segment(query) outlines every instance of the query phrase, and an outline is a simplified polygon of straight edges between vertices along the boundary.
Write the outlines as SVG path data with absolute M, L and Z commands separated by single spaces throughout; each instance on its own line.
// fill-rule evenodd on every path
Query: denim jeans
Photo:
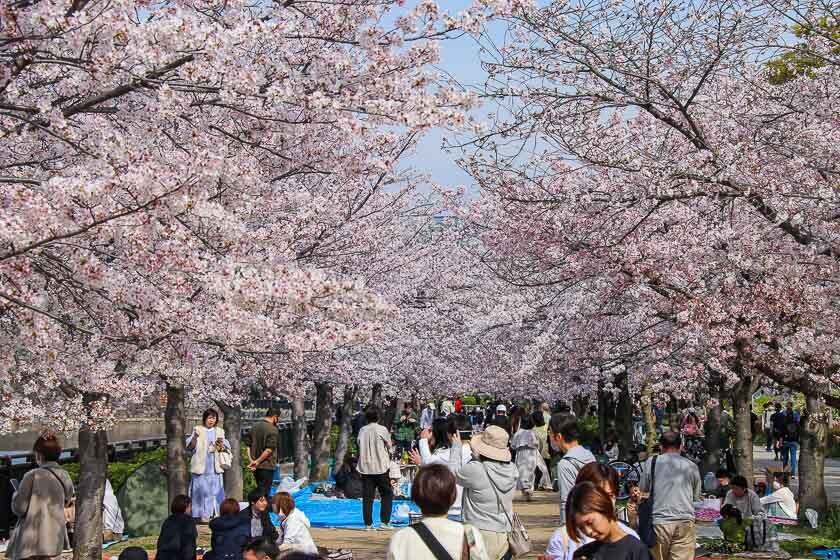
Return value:
M 799 444 L 798 442 L 785 442 L 782 451 L 782 459 L 784 467 L 790 465 L 790 472 L 792 476 L 795 476 L 797 472 L 797 464 Z

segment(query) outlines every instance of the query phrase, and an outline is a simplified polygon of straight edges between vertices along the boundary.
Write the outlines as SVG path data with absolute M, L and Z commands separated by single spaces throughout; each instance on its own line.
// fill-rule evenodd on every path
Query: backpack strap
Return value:
M 437 560 L 453 560 L 453 559 L 443 546 L 434 536 L 426 525 L 421 522 L 410 526 L 415 531 Z
M 652 457 L 651 483 L 649 498 L 653 507 L 654 501 L 655 477 L 655 470 L 656 466 L 657 456 Z

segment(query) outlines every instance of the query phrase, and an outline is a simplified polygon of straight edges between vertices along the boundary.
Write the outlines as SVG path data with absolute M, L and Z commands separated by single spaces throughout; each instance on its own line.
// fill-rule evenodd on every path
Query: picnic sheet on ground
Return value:
M 361 499 L 346 499 L 332 498 L 314 493 L 315 485 L 309 485 L 292 494 L 295 501 L 295 506 L 305 513 L 313 527 L 354 528 L 364 528 Z M 391 521 L 395 525 L 408 525 L 408 511 L 419 513 L 419 507 L 414 503 L 408 500 L 395 500 L 393 503 Z M 373 511 L 374 525 L 379 525 L 381 500 L 375 500 Z M 278 519 L 272 515 L 272 521 L 278 524 Z
M 720 517 L 720 500 L 716 499 L 707 499 L 694 503 L 695 511 L 695 520 L 700 521 L 714 522 Z M 769 521 L 774 524 L 779 525 L 793 526 L 798 524 L 798 520 L 775 517 L 768 517 Z

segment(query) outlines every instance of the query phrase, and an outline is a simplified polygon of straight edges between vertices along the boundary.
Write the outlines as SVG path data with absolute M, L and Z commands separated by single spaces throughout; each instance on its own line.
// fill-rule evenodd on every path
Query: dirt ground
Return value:
M 389 538 L 394 532 L 384 530 L 369 532 L 363 530 L 331 529 L 314 528 L 311 532 L 317 545 L 333 549 L 345 548 L 353 551 L 354 560 L 381 560 L 386 558 Z M 528 530 L 532 545 L 532 554 L 522 558 L 536 558 L 545 551 L 547 542 L 559 522 L 557 499 L 557 493 L 537 492 L 532 502 L 515 501 L 514 507 Z
M 386 558 L 389 539 L 394 531 L 384 530 L 369 532 L 362 530 L 314 528 L 310 531 L 317 546 L 332 549 L 352 549 L 355 560 L 382 560 Z M 559 522 L 558 518 L 557 493 L 537 492 L 532 502 L 515 501 L 515 508 L 529 532 L 533 553 L 523 558 L 535 558 L 544 551 L 549 538 Z M 152 553 L 158 537 L 148 537 L 130 540 L 111 547 L 103 553 L 103 557 L 115 560 L 121 550 L 127 546 L 142 546 Z M 206 526 L 199 526 L 198 546 L 209 548 L 209 532 Z

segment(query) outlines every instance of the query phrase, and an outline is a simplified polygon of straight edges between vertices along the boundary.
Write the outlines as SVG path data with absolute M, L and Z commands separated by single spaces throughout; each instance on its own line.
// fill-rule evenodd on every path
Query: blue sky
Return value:
M 427 133 L 421 141 L 415 154 L 406 160 L 406 165 L 416 170 L 428 173 L 433 182 L 450 187 L 462 185 L 472 188 L 475 182 L 452 161 L 459 156 L 458 152 L 446 153 L 440 149 L 445 135 L 450 134 L 444 130 L 436 129 Z M 443 41 L 441 45 L 441 60 L 439 69 L 450 74 L 460 83 L 468 87 L 478 87 L 483 85 L 486 74 L 481 67 L 478 56 L 478 46 L 474 38 L 465 35 L 455 39 Z M 448 13 L 455 14 L 462 11 L 472 4 L 472 0 L 439 0 L 438 4 Z M 408 2 L 405 8 L 407 12 L 414 3 Z M 484 111 L 478 111 L 477 115 Z

